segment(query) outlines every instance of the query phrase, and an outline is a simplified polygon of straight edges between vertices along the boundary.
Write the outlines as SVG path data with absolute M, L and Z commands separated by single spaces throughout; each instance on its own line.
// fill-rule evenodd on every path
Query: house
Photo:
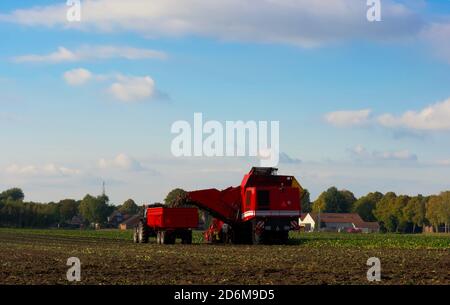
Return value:
M 108 227 L 112 227 L 116 228 L 120 225 L 119 224 L 126 220 L 129 216 L 130 215 L 123 214 L 117 210 L 116 210 L 107 218 L 108 226 Z
M 121 223 L 120 222 L 119 229 L 121 230 L 125 230 L 134 228 L 139 222 L 141 218 L 141 216 L 142 215 L 138 214 L 127 218 L 126 220 Z
M 364 233 L 377 233 L 380 231 L 380 227 L 378 222 L 364 222 L 362 227 L 359 228 L 363 230 L 361 231 Z
M 70 228 L 83 228 L 83 224 L 84 222 L 83 218 L 79 215 L 74 215 L 71 220 L 67 222 L 67 226 Z
M 361 217 L 356 213 L 308 213 L 306 214 L 302 214 L 299 220 L 299 224 L 300 228 L 307 232 L 311 232 L 317 230 L 319 219 L 321 224 L 319 229 L 322 231 L 333 231 L 337 232 L 346 231 L 352 229 L 360 229 L 363 233 L 378 232 L 379 230 L 379 226 L 377 222 L 367 222 L 363 221 Z

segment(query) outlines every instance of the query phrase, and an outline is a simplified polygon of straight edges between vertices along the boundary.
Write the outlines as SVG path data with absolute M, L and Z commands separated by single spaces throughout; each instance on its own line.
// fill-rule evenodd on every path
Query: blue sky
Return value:
M 280 121 L 280 150 L 288 156 L 279 164 L 280 172 L 296 175 L 304 187 L 310 189 L 314 197 L 331 185 L 352 190 L 358 196 L 370 191 L 431 194 L 447 188 L 450 176 L 450 1 L 382 1 L 382 21 L 370 23 L 366 18 L 366 2 L 357 0 L 334 0 L 326 3 L 300 0 L 260 1 L 173 1 L 125 1 L 81 0 L 82 20 L 78 23 L 67 23 L 65 1 L 1 1 L 0 7 L 0 135 L 3 144 L 0 153 L 0 189 L 21 185 L 29 200 L 46 201 L 68 197 L 79 198 L 88 193 L 98 193 L 104 179 L 112 202 L 118 203 L 130 197 L 140 201 L 160 201 L 171 188 L 225 187 L 238 184 L 243 174 L 255 163 L 247 159 L 229 158 L 191 158 L 175 159 L 170 152 L 171 135 L 170 127 L 175 120 L 193 121 L 193 112 L 202 112 L 205 120 L 276 120 Z

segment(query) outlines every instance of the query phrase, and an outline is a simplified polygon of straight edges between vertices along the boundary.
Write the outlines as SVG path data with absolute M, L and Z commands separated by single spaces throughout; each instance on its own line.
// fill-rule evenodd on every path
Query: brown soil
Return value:
M 380 258 L 382 267 L 382 284 L 450 284 L 450 255 L 448 249 L 410 249 L 364 249 L 328 246 L 320 247 L 311 247 L 306 244 L 298 245 L 273 246 L 208 245 L 204 244 L 180 245 L 134 244 L 130 241 L 87 237 L 80 237 L 15 234 L 0 232 L 0 284 L 71 284 L 66 280 L 67 258 L 74 256 L 80 258 L 82 264 L 81 273 L 82 279 L 81 284 L 368 284 L 366 273 L 369 267 L 365 265 L 368 258 L 374 256 Z

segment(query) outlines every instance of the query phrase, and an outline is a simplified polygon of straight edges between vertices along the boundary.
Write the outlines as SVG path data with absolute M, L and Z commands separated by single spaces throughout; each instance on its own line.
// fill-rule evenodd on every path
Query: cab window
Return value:
M 269 194 L 270 194 L 269 191 L 265 190 L 259 190 L 261 191 L 257 191 L 257 199 L 258 209 L 262 210 L 271 208 L 270 207 Z

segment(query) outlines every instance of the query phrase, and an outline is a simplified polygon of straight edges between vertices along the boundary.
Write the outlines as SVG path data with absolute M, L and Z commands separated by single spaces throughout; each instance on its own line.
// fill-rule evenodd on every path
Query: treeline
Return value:
M 322 193 L 315 201 L 311 202 L 309 193 L 306 189 L 305 195 L 302 200 L 302 212 L 311 212 L 344 213 L 354 212 L 359 214 L 364 221 L 379 223 L 382 231 L 389 232 L 398 232 L 409 233 L 422 231 L 424 226 L 432 226 L 435 232 L 443 231 L 449 233 L 450 215 L 450 191 L 443 192 L 438 195 L 426 196 L 419 195 L 412 197 L 405 195 L 398 195 L 393 192 L 389 192 L 385 194 L 378 192 L 373 192 L 357 199 L 352 192 L 345 190 L 339 190 L 335 187 L 332 187 Z
M 115 209 L 125 214 L 134 214 L 138 212 L 138 207 L 133 200 L 129 199 L 124 204 L 117 206 L 109 204 L 109 198 L 104 195 L 96 196 L 86 195 L 82 200 L 66 199 L 56 202 L 45 203 L 29 202 L 24 201 L 25 196 L 22 190 L 18 188 L 13 188 L 0 193 L 0 226 L 5 227 L 33 227 L 38 228 L 70 226 L 72 220 L 76 215 L 84 225 L 88 226 L 96 223 L 103 224 L 107 223 L 107 218 Z
M 345 213 L 355 212 L 359 214 L 363 220 L 371 222 L 375 221 L 379 223 L 382 231 L 389 232 L 400 232 L 404 233 L 421 232 L 424 226 L 432 226 L 435 231 L 450 232 L 450 191 L 443 192 L 438 195 L 426 196 L 419 195 L 412 197 L 404 195 L 397 195 L 391 191 L 385 194 L 378 192 L 370 193 L 357 199 L 352 192 L 332 187 L 322 193 L 315 201 L 311 201 L 309 192 L 305 189 L 305 194 L 302 198 L 302 212 Z M 25 196 L 22 190 L 18 188 L 13 188 L 0 193 L 0 226 L 7 227 L 39 227 L 64 226 L 69 225 L 74 216 L 78 216 L 86 226 L 96 223 L 105 224 L 109 215 L 116 210 L 124 214 L 132 215 L 139 212 L 139 208 L 131 198 L 118 206 L 110 204 L 108 197 L 104 195 L 96 196 L 86 195 L 82 200 L 66 199 L 56 202 L 44 203 L 28 202 L 24 201 Z M 183 190 L 176 189 L 169 193 L 164 201 L 168 206 Z

